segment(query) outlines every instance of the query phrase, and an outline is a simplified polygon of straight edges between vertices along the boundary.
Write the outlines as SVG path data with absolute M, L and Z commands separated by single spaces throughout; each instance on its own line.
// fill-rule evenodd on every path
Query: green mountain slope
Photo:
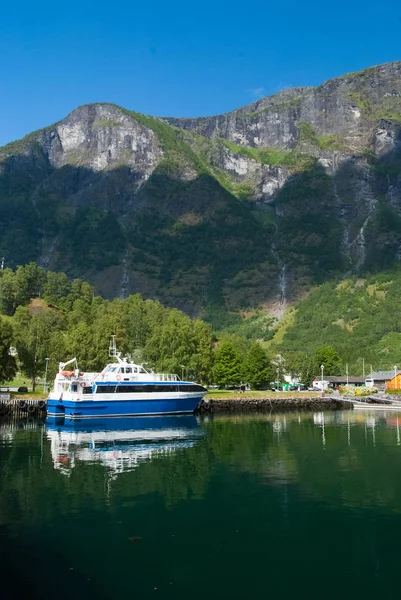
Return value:
M 336 349 L 344 362 L 348 362 L 353 372 L 359 373 L 362 369 L 362 358 L 365 358 L 367 373 L 372 363 L 374 369 L 381 368 L 392 369 L 395 364 L 401 368 L 401 323 L 398 317 L 401 313 L 401 271 L 397 269 L 362 279 L 354 277 L 338 282 L 326 283 L 312 291 L 309 296 L 298 305 L 293 320 L 289 322 L 281 343 L 277 348 L 283 353 L 302 352 L 313 355 L 317 349 L 323 345 L 331 345 Z
M 125 296 L 137 292 L 210 319 L 215 326 L 224 326 L 227 312 L 270 310 L 276 315 L 313 285 L 350 275 L 391 268 L 399 262 L 401 247 L 401 63 L 391 63 L 329 81 L 316 88 L 295 88 L 224 115 L 194 119 L 163 119 L 147 116 L 110 104 L 95 104 L 79 107 L 61 121 L 0 149 L 0 253 L 11 267 L 34 260 L 43 266 L 89 280 L 105 297 Z

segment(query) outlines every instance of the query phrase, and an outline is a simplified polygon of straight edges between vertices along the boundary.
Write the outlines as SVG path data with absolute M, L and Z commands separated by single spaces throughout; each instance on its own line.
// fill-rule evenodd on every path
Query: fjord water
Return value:
M 100 599 L 135 598 L 192 599 L 209 598 L 393 598 L 399 592 L 398 569 L 401 558 L 401 417 L 396 413 L 346 411 L 335 413 L 230 416 L 198 421 L 193 417 L 165 417 L 104 423 L 66 425 L 29 423 L 0 424 L 0 569 L 2 573 L 2 598 L 93 598 Z

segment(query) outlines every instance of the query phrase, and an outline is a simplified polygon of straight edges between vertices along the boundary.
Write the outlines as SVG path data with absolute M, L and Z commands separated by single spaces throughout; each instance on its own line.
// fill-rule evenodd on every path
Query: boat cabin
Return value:
M 148 372 L 142 365 L 138 365 L 134 363 L 128 362 L 124 359 L 119 359 L 119 363 L 111 363 L 106 366 L 101 373 L 97 376 L 96 381 L 98 383 L 106 381 L 110 382 L 131 381 L 151 382 L 158 381 L 178 381 L 179 379 L 176 374 L 172 374 Z

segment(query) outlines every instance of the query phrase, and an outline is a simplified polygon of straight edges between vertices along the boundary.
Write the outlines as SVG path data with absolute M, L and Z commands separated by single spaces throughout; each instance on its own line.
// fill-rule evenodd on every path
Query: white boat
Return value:
M 56 376 L 47 401 L 47 416 L 75 419 L 90 418 L 193 413 L 207 391 L 205 387 L 194 382 L 180 380 L 176 374 L 169 374 L 149 372 L 141 365 L 133 363 L 129 357 L 122 358 L 116 347 L 114 335 L 110 347 L 110 355 L 115 361 L 107 364 L 101 373 L 86 373 L 79 370 L 76 358 L 59 364 L 59 371 Z M 65 370 L 68 365 L 74 365 L 73 370 Z

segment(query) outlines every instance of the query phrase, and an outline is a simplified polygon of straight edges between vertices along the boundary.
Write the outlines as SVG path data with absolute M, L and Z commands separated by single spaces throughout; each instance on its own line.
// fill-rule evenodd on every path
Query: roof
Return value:
M 367 375 L 368 378 L 373 378 L 373 380 L 385 381 L 390 380 L 394 377 L 394 369 L 389 371 L 380 370 Z
M 349 375 L 348 378 L 345 376 L 324 376 L 324 381 L 326 381 L 330 383 L 336 383 L 340 384 L 341 383 L 346 384 L 347 382 L 350 383 L 365 383 L 365 377 L 359 376 L 353 376 Z M 317 380 L 321 380 L 321 376 L 317 377 L 314 378 Z

